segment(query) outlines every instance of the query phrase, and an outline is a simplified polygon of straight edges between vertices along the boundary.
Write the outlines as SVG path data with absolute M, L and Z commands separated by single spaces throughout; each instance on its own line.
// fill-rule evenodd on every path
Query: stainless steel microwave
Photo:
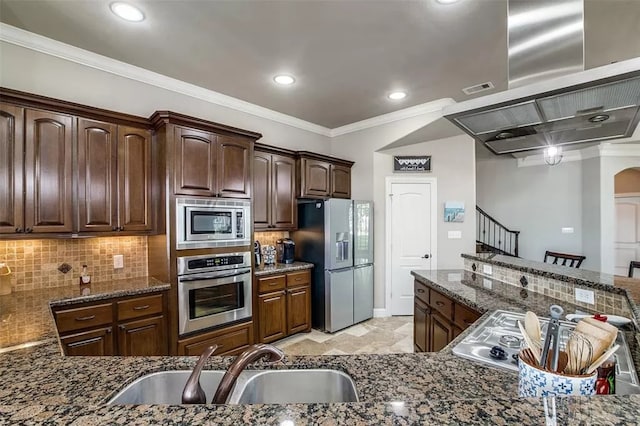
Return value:
M 251 204 L 250 200 L 197 198 L 176 197 L 176 249 L 207 248 L 227 246 L 244 246 L 250 244 L 251 220 L 250 212 Z

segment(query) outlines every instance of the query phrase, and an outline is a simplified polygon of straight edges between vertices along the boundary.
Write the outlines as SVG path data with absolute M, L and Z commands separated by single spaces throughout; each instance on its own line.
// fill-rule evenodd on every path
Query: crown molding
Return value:
M 397 121 L 411 118 L 429 113 L 437 112 L 441 114 L 441 110 L 446 106 L 455 104 L 454 100 L 450 98 L 443 98 L 438 100 L 432 101 L 374 117 L 331 129 L 330 132 L 330 137 L 334 137 L 386 124 Z
M 12 44 L 123 77 L 171 91 L 259 117 L 325 136 L 330 136 L 330 129 L 298 118 L 263 107 L 198 86 L 145 69 L 39 35 L 4 23 L 0 23 L 0 40 Z

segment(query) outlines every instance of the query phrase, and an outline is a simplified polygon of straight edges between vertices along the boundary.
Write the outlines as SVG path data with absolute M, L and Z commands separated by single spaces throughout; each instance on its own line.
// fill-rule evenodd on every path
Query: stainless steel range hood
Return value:
M 496 154 L 501 154 L 538 149 L 551 145 L 564 145 L 624 138 L 632 135 L 640 119 L 640 57 L 584 71 L 575 71 L 584 68 L 583 0 L 509 0 L 509 90 L 459 103 L 443 109 L 443 115 L 468 134 L 484 144 Z

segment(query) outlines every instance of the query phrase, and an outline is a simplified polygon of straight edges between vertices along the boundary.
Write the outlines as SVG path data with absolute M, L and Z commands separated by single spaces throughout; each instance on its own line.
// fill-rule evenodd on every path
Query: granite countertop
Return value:
M 50 422 L 60 424 L 103 424 L 107 423 L 132 424 L 188 423 L 192 425 L 211 424 L 283 424 L 345 424 L 542 424 L 544 417 L 544 401 L 536 398 L 525 399 L 517 398 L 517 375 L 513 372 L 493 370 L 445 353 L 287 357 L 283 363 L 276 366 L 252 365 L 253 369 L 274 368 L 331 368 L 346 372 L 354 379 L 361 403 L 309 404 L 150 406 L 109 406 L 104 403 L 126 384 L 143 375 L 156 371 L 193 368 L 196 357 L 62 357 L 47 345 L 0 355 L 0 375 L 3 379 L 3 386 L 0 390 L 0 423 Z M 557 401 L 558 424 L 586 422 L 628 424 L 635 423 L 640 412 L 640 395 L 627 396 L 562 398 Z M 212 357 L 207 364 L 206 369 L 225 369 L 233 359 L 228 357 Z
M 50 306 L 57 306 L 101 300 L 109 298 L 163 291 L 169 289 L 170 285 L 149 277 L 133 278 L 91 283 L 90 288 L 91 293 L 85 296 L 81 295 L 79 286 L 71 286 L 14 292 L 8 295 L 0 296 L 0 348 L 4 348 L 56 338 L 55 327 L 50 310 Z
M 314 267 L 314 264 L 300 261 L 296 261 L 291 264 L 282 264 L 278 263 L 274 265 L 263 265 L 259 267 L 256 267 L 254 273 L 256 277 L 264 276 L 268 275 L 298 271 L 302 270 L 311 269 Z

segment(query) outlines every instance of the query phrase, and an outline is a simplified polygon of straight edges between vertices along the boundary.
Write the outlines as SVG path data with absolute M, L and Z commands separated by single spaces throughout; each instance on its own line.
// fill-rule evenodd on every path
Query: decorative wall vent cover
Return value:
M 471 95 L 492 89 L 495 87 L 491 81 L 487 82 L 468 87 L 462 89 L 463 92 L 467 95 Z

